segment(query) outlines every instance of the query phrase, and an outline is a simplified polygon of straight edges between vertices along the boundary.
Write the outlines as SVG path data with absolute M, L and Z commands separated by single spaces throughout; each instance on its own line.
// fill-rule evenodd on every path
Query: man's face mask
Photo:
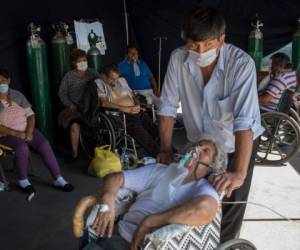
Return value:
M 4 93 L 8 92 L 9 87 L 7 83 L 1 83 L 0 86 L 0 93 Z
M 217 57 L 217 52 L 216 48 L 214 48 L 212 49 L 202 53 L 199 53 L 192 50 L 189 50 L 189 55 L 194 62 L 200 67 L 206 67 L 213 63 L 214 61 Z
M 82 61 L 77 63 L 76 64 L 76 68 L 81 71 L 83 71 L 87 70 L 88 66 L 88 65 L 87 61 Z

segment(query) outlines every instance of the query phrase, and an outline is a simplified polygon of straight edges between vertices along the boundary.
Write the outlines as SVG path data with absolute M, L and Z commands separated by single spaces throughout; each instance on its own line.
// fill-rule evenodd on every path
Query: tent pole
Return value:
M 125 24 L 126 40 L 126 45 L 130 44 L 129 43 L 129 36 L 128 21 L 128 16 L 126 0 L 123 0 L 124 13 L 125 19 Z
M 158 40 L 159 45 L 158 50 L 158 89 L 160 92 L 161 88 L 161 62 L 162 46 L 162 40 L 167 40 L 167 38 L 165 37 L 155 37 L 152 39 L 157 40 Z

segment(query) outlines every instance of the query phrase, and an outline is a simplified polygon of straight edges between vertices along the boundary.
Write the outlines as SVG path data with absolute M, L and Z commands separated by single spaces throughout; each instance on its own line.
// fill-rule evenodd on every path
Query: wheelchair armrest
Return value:
M 88 208 L 93 206 L 97 203 L 97 199 L 96 196 L 89 196 L 82 198 L 78 204 L 77 203 L 73 217 L 73 232 L 75 236 L 75 237 L 79 238 L 83 236 L 84 220 L 84 215 L 86 211 Z
M 13 151 L 13 149 L 12 148 L 2 144 L 0 144 L 0 148 L 7 151 Z
M 97 204 L 97 197 L 93 195 L 82 198 L 77 205 L 73 216 L 73 233 L 75 237 L 79 238 L 83 236 L 84 227 L 84 216 L 88 208 L 93 207 Z M 116 195 L 115 212 L 116 218 L 128 210 L 128 208 L 135 197 L 135 193 L 128 189 L 123 188 L 118 191 L 117 197 Z M 92 224 L 96 215 L 94 210 L 92 210 L 88 218 L 87 223 L 88 224 Z

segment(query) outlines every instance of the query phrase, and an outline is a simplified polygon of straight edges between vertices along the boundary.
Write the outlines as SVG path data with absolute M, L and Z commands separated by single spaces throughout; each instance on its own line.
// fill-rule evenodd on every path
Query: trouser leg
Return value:
M 246 207 L 246 204 L 223 204 L 222 209 L 222 213 L 223 213 L 222 217 L 221 230 L 221 242 L 225 242 L 232 239 L 236 238 L 240 230 L 242 223 Z M 253 148 L 251 158 L 249 163 L 247 176 L 243 184 L 240 188 L 235 190 L 232 194 L 230 198 L 224 197 L 223 201 L 247 201 L 251 183 L 257 150 L 259 142 L 259 139 L 256 139 L 253 144 Z M 233 165 L 233 160 L 234 154 L 229 154 L 228 159 L 228 171 Z

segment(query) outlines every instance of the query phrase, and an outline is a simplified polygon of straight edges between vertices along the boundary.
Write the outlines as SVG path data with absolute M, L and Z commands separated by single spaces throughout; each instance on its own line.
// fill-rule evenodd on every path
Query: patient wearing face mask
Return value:
M 85 88 L 88 82 L 98 77 L 98 73 L 94 69 L 88 68 L 87 57 L 85 51 L 78 49 L 74 49 L 71 54 L 71 58 L 74 69 L 73 69 L 66 73 L 61 83 L 58 94 L 61 101 L 65 108 L 59 115 L 58 120 L 59 124 L 64 128 L 70 129 L 70 137 L 72 149 L 71 157 L 68 157 L 68 161 L 71 161 L 77 158 L 78 154 L 78 145 L 80 130 L 80 122 L 81 124 L 80 114 L 78 111 L 78 105 L 82 97 Z
M 98 200 L 109 209 L 105 212 L 99 211 L 94 221 L 91 226 L 99 237 L 102 237 L 106 231 L 110 237 L 97 241 L 97 245 L 103 250 L 120 249 L 138 249 L 138 247 L 143 240 L 145 235 L 162 226 L 169 224 L 181 224 L 193 226 L 199 226 L 208 224 L 215 217 L 219 202 L 219 195 L 206 178 L 208 175 L 221 173 L 226 170 L 227 158 L 227 154 L 223 151 L 222 147 L 212 136 L 206 135 L 202 135 L 196 142 L 188 146 L 185 154 L 179 163 L 173 163 L 168 166 L 161 164 L 150 165 L 132 170 L 109 174 L 104 178 L 98 198 Z M 128 210 L 122 217 L 118 224 L 114 224 L 115 210 L 114 202 L 117 194 L 120 188 L 128 189 L 137 194 L 135 201 L 131 204 Z M 95 249 L 90 244 L 84 249 Z

